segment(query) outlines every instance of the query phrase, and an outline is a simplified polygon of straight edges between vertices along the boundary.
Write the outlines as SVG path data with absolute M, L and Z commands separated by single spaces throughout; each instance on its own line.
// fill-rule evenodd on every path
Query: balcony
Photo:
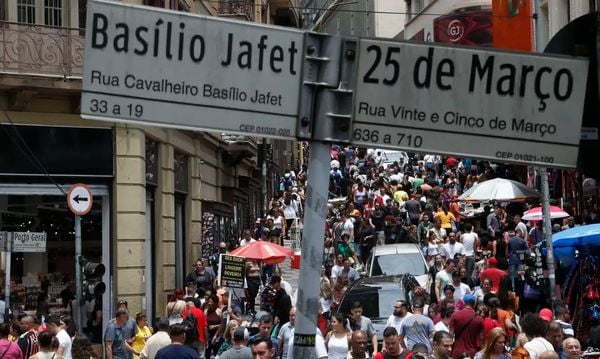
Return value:
M 221 17 L 231 18 L 239 20 L 255 22 L 255 0 L 228 0 L 226 1 L 219 1 L 218 12 L 218 16 Z
M 0 21 L 0 73 L 14 75 L 37 76 L 66 79 L 73 78 L 78 79 L 82 77 L 83 69 L 85 41 L 82 29 L 66 28 L 16 23 Z

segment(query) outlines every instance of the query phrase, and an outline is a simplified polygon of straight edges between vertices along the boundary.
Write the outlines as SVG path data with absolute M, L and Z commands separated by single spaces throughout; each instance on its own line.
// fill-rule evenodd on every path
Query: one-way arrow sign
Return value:
M 88 213 L 91 209 L 93 204 L 93 200 L 92 193 L 89 187 L 83 184 L 79 183 L 70 187 L 70 188 L 67 194 L 67 203 L 70 210 L 75 214 L 79 216 L 82 216 Z
M 86 202 L 88 201 L 88 198 L 84 197 L 80 197 L 80 196 L 78 193 L 73 199 L 75 202 L 79 204 L 79 201 Z

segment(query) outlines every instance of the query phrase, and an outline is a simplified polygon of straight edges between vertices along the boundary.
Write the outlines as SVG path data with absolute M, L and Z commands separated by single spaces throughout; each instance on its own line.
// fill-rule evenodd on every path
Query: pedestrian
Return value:
M 434 334 L 432 342 L 433 351 L 431 359 L 450 359 L 451 357 L 453 345 L 453 340 L 452 336 L 449 332 L 443 331 L 439 331 Z
M 73 338 L 72 349 L 72 359 L 98 359 L 97 355 L 93 350 L 91 341 L 87 337 L 83 335 L 79 335 Z
M 368 336 L 366 332 L 362 330 L 357 330 L 352 333 L 350 342 L 350 346 L 351 350 L 348 352 L 347 359 L 367 359 L 368 357 L 367 349 L 368 345 Z
M 140 358 L 145 359 L 155 359 L 157 352 L 171 343 L 171 339 L 169 335 L 169 319 L 166 317 L 161 317 L 157 323 L 157 327 L 158 331 L 149 338 L 147 340 L 144 347 L 140 353 Z
M 373 356 L 378 352 L 378 339 L 374 328 L 370 318 L 366 317 L 362 315 L 363 311 L 362 305 L 359 301 L 355 301 L 352 305 L 350 312 L 351 315 L 349 319 L 348 329 L 353 331 L 357 331 L 357 330 L 365 332 L 372 343 L 373 349 Z
M 566 355 L 566 359 L 577 359 L 581 358 L 581 345 L 578 339 L 574 338 L 568 338 L 564 340 L 563 345 L 563 350 Z
M 180 324 L 175 324 L 170 327 L 169 334 L 172 343 L 159 350 L 158 351 L 154 359 L 200 359 L 197 351 L 185 345 L 184 346 L 185 338 L 185 332 L 186 330 L 184 326 Z
M 263 315 L 259 321 L 259 333 L 255 335 L 250 338 L 250 343 L 254 343 L 254 342 L 262 340 L 271 342 L 271 345 L 269 345 L 269 349 L 273 349 L 276 356 L 278 353 L 278 344 L 277 339 L 271 337 L 271 332 L 273 328 L 273 317 L 270 315 Z M 253 354 L 254 356 L 254 349 Z
M 252 351 L 247 345 L 249 338 L 248 330 L 244 327 L 237 327 L 234 332 L 232 338 L 233 346 L 218 357 L 221 359 L 252 359 L 253 355 Z
M 252 358 L 265 359 L 272 359 L 276 357 L 276 350 L 273 346 L 273 343 L 268 339 L 260 337 L 255 338 L 250 340 L 251 354 Z
M 64 327 L 65 325 L 57 315 L 51 315 L 46 321 L 46 328 L 50 333 L 55 335 L 58 341 L 59 345 L 57 350 L 57 354 L 62 356 L 65 359 L 71 359 L 71 351 L 72 341 L 71 337 L 67 332 Z M 112 359 L 111 357 L 106 359 Z
M 483 320 L 474 309 L 475 301 L 475 296 L 471 294 L 468 294 L 463 297 L 464 308 L 454 313 L 451 318 L 449 328 L 450 326 L 450 334 L 453 334 L 455 339 L 452 351 L 452 357 L 455 358 L 460 354 L 464 352 L 469 354 L 472 357 L 477 351 L 478 345 L 483 339 Z
M 137 331 L 132 342 L 132 347 L 136 352 L 140 352 L 144 347 L 147 340 L 152 336 L 152 332 L 151 328 L 147 325 L 148 323 L 147 318 L 145 313 L 141 312 L 136 314 L 136 323 Z M 140 359 L 139 355 L 134 355 L 134 359 Z
M 402 300 L 397 300 L 394 304 L 393 312 L 388 318 L 386 323 L 386 327 L 394 327 L 398 333 L 402 332 L 401 331 L 401 326 L 404 320 L 413 315 L 408 310 L 408 305 L 406 301 Z
M 509 359 L 511 358 L 506 348 L 508 337 L 506 333 L 500 328 L 493 328 L 489 333 L 486 339 L 486 344 L 484 348 L 480 351 L 476 353 L 473 359 Z
M 331 317 L 331 331 L 326 335 L 325 342 L 329 359 L 345 359 L 349 349 L 349 344 L 352 332 L 347 329 L 346 324 L 347 320 L 344 315 L 338 312 Z
M 289 321 L 281 326 L 277 335 L 278 343 L 278 347 L 281 348 L 282 355 L 281 356 L 282 359 L 287 359 L 288 348 L 293 345 L 293 335 L 295 326 L 296 312 L 296 307 L 292 307 L 289 311 Z
M 403 340 L 398 336 L 396 329 L 392 327 L 389 327 L 384 330 L 383 334 L 383 338 L 384 350 L 376 355 L 373 359 L 403 359 L 412 356 L 412 352 L 405 348 L 403 344 Z
M 436 331 L 432 320 L 424 315 L 423 314 L 424 301 L 420 298 L 415 298 L 413 302 L 413 315 L 403 320 L 399 334 L 400 341 L 401 345 L 409 350 L 411 350 L 416 343 L 425 343 L 430 353 L 432 350 L 430 343 L 430 339 Z
M 10 329 L 11 325 L 8 323 L 0 324 L 0 358 L 5 359 L 23 359 L 23 354 L 21 350 L 17 344 L 13 342 L 8 339 L 10 333 Z
M 23 352 L 24 358 L 28 358 L 39 351 L 38 340 L 38 334 L 35 327 L 35 320 L 31 315 L 27 315 L 20 319 L 21 326 L 25 332 L 19 337 L 17 342 L 22 352 Z
M 38 338 L 39 351 L 37 353 L 30 357 L 30 359 L 62 359 L 56 353 L 53 349 L 54 336 L 50 332 L 44 331 L 39 333 Z M 1 345 L 2 341 L 0 339 L 0 353 L 2 353 Z M 9 356 L 5 358 L 10 358 Z M 0 330 L 1 333 L 1 327 Z
M 127 341 L 125 336 L 124 329 L 129 319 L 127 309 L 121 308 L 116 311 L 114 320 L 110 321 L 105 331 L 104 338 L 104 346 L 106 359 L 132 359 L 134 353 L 138 355 L 140 354 L 135 351 Z
M 521 328 L 527 337 L 529 341 L 522 346 L 526 349 L 529 354 L 530 359 L 538 359 L 539 355 L 546 351 L 554 351 L 554 348 L 551 343 L 547 340 L 545 338 L 547 330 L 547 322 L 534 313 L 528 313 L 523 315 L 520 321 Z

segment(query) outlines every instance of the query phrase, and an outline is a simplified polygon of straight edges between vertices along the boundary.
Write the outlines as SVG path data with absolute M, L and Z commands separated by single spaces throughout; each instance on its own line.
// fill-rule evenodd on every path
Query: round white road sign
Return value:
M 82 216 L 86 214 L 90 211 L 92 207 L 93 201 L 92 193 L 89 187 L 83 184 L 79 183 L 71 186 L 67 193 L 67 204 L 70 210 L 75 214 L 79 216 Z

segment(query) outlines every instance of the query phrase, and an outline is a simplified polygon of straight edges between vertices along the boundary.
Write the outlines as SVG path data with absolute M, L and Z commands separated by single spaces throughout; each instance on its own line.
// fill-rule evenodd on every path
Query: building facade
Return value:
M 75 264 L 74 218 L 66 206 L 66 192 L 73 183 L 86 183 L 94 195 L 91 213 L 82 217 L 82 254 L 89 260 L 103 263 L 108 268 L 102 280 L 108 285 L 103 298 L 104 323 L 112 316 L 116 299 L 126 299 L 132 312 L 147 311 L 149 319 L 163 315 L 168 296 L 185 284 L 183 280 L 197 258 L 208 258 L 220 242 L 239 235 L 244 228 L 253 227 L 255 219 L 263 214 L 265 196 L 270 197 L 278 187 L 279 174 L 297 162 L 294 142 L 87 120 L 79 118 L 84 45 L 86 0 L 0 0 L 0 220 L 0 231 L 44 232 L 48 235 L 44 253 L 13 253 L 11 261 L 11 296 L 16 310 L 35 310 L 39 293 L 48 289 L 51 312 L 63 313 L 64 309 L 59 293 L 74 281 Z M 214 16 L 234 17 L 246 20 L 295 26 L 299 20 L 289 2 L 258 3 L 254 1 L 222 2 L 187 0 L 140 0 L 126 2 Z M 7 256 L 3 252 L 0 267 L 7 270 Z M 266 174 L 262 172 L 262 159 L 268 159 Z

